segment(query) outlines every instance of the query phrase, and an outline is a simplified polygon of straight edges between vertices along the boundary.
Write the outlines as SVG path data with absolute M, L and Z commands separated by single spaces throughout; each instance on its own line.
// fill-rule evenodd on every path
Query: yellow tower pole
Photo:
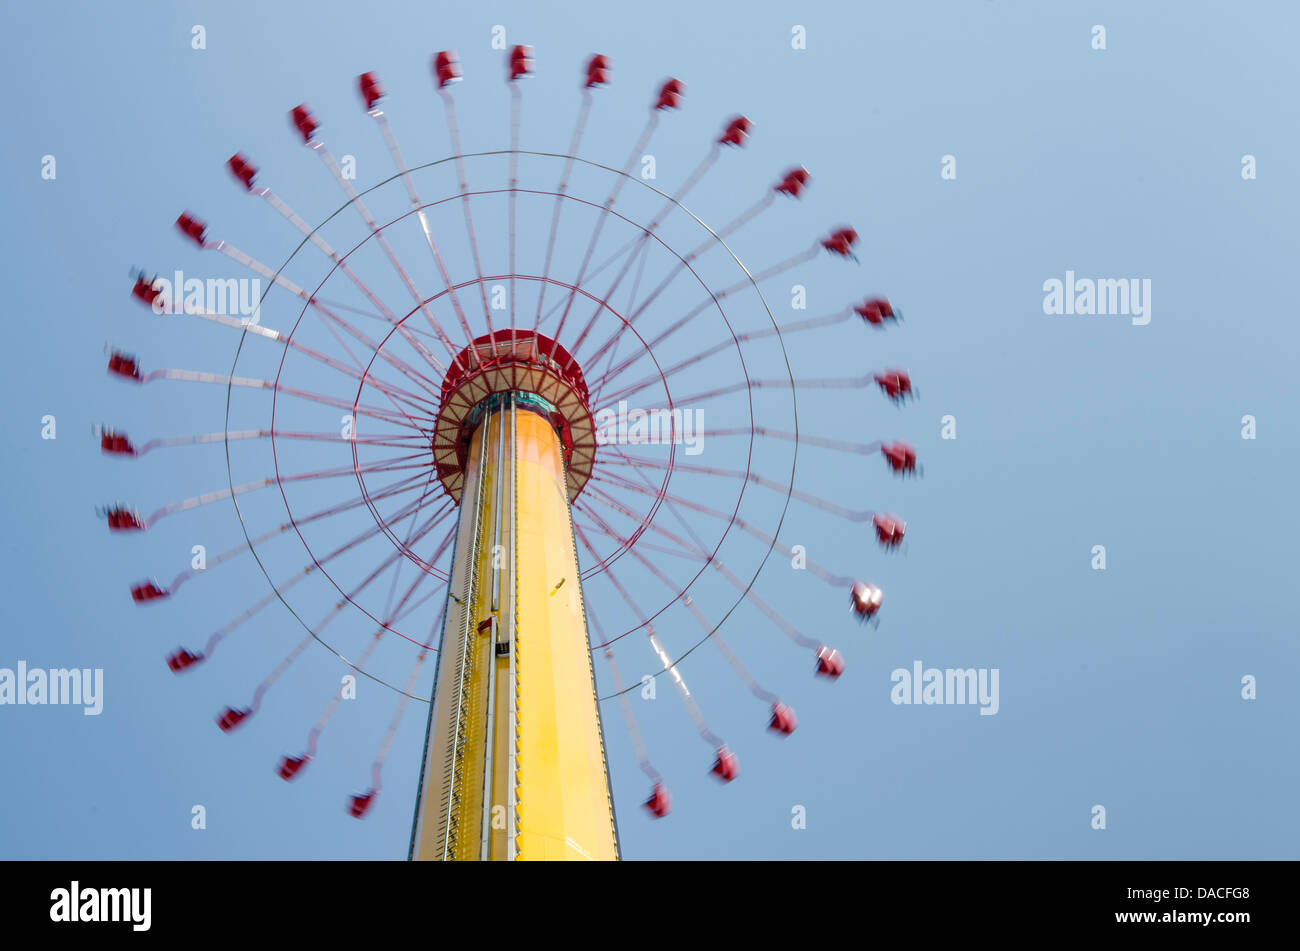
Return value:
M 448 609 L 430 714 L 410 855 L 415 860 L 614 860 L 619 854 L 579 576 L 563 452 L 558 434 L 532 396 L 499 392 L 482 403 L 465 465 Z

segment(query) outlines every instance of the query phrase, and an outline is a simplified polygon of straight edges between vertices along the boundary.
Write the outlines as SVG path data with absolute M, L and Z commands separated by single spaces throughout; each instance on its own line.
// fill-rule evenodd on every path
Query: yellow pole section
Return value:
M 531 412 L 516 410 L 516 627 L 517 738 L 516 781 L 518 821 L 518 858 L 610 860 L 619 858 L 595 689 L 560 441 L 550 422 Z
M 445 629 L 440 653 L 411 851 L 413 859 L 617 859 L 618 853 L 560 442 L 548 420 L 524 408 L 504 406 L 486 413 L 472 439 L 466 469 Z
M 490 429 L 486 422 L 473 435 L 467 463 L 451 576 L 448 589 L 447 613 L 440 650 L 410 857 L 417 860 L 470 860 L 480 858 L 482 829 L 483 779 L 487 753 L 487 690 L 492 637 L 478 633 L 479 620 L 492 615 L 483 611 L 483 597 L 491 598 L 491 587 L 483 585 L 483 549 L 492 545 L 488 510 L 495 501 L 494 467 L 482 465 L 484 435 Z

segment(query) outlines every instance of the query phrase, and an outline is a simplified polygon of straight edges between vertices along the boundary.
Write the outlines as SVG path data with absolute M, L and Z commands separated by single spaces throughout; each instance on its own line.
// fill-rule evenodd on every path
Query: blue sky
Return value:
M 647 791 L 615 702 L 602 704 L 626 858 L 1295 858 L 1299 657 L 1291 577 L 1298 510 L 1294 292 L 1297 123 L 1293 61 L 1300 16 L 1277 5 L 952 3 L 900 4 L 662 3 L 631 15 L 606 4 L 342 4 L 6 4 L 0 42 L 16 99 L 0 144 L 9 225 L 0 236 L 9 321 L 3 435 L 10 506 L 2 559 L 9 590 L 0 666 L 103 667 L 106 703 L 98 718 L 69 707 L 0 707 L 4 858 L 403 858 L 407 845 L 425 715 L 414 705 L 401 723 L 375 810 L 361 823 L 344 814 L 346 795 L 364 788 L 395 697 L 370 683 L 325 731 L 319 759 L 291 786 L 272 774 L 279 755 L 297 751 L 342 671 L 337 658 L 314 646 L 276 687 L 258 717 L 228 737 L 211 725 L 302 637 L 298 623 L 276 602 L 199 671 L 173 678 L 161 658 L 179 644 L 193 645 L 269 589 L 251 559 L 235 559 L 161 605 L 132 606 L 129 584 L 182 571 L 194 543 L 219 552 L 242 538 L 228 501 L 179 515 L 140 537 L 109 537 L 93 506 L 121 497 L 143 510 L 228 484 L 220 445 L 172 450 L 129 462 L 102 457 L 89 430 L 104 421 L 144 438 L 222 429 L 226 391 L 164 382 L 136 390 L 104 374 L 106 341 L 137 353 L 145 364 L 230 372 L 238 333 L 150 315 L 127 297 L 130 268 L 239 276 L 228 264 L 185 245 L 170 222 L 190 207 L 246 251 L 278 267 L 302 236 L 232 184 L 221 163 L 240 148 L 312 223 L 343 203 L 336 186 L 290 133 L 286 111 L 307 100 L 333 153 L 356 155 L 360 188 L 392 174 L 381 140 L 357 105 L 355 75 L 378 70 L 410 164 L 449 154 L 444 118 L 427 70 L 435 49 L 458 49 L 467 78 L 454 92 L 467 151 L 507 148 L 509 101 L 491 28 L 536 48 L 538 75 L 524 90 L 523 148 L 563 152 L 574 120 L 580 65 L 595 51 L 613 58 L 612 86 L 597 93 L 582 156 L 621 166 L 656 88 L 670 74 L 688 83 L 684 109 L 664 118 L 651 145 L 666 192 L 684 180 L 724 121 L 741 111 L 755 122 L 752 142 L 707 176 L 684 204 L 718 228 L 792 163 L 814 174 L 806 200 L 772 209 L 730 243 L 751 271 L 785 258 L 840 222 L 860 230 L 859 266 L 818 257 L 762 288 L 778 321 L 829 312 L 869 293 L 887 293 L 908 319 L 880 334 L 852 322 L 785 341 L 796 377 L 854 375 L 895 363 L 912 371 L 921 399 L 899 411 L 869 390 L 800 393 L 800 429 L 850 439 L 906 438 L 918 447 L 925 478 L 898 483 L 874 460 L 800 448 L 797 487 L 856 507 L 897 511 L 909 521 L 906 552 L 885 557 L 857 526 L 793 502 L 780 537 L 834 570 L 880 582 L 887 595 L 879 631 L 852 624 L 841 592 L 772 556 L 755 589 L 805 630 L 843 650 L 849 669 L 831 685 L 751 607 L 738 608 L 722 631 L 757 676 L 797 709 L 801 726 L 788 740 L 766 735 L 764 712 L 709 644 L 681 665 L 711 724 L 740 754 L 741 778 L 724 788 L 705 775 L 711 758 L 665 681 L 655 701 L 633 701 L 653 759 L 674 792 L 674 814 L 656 824 L 637 807 Z M 1151 279 L 1152 322 L 1043 314 L 1043 283 L 1070 270 L 1082 277 Z M 890 671 L 913 664 L 1000 670 L 1000 711 L 890 703 Z M 654 654 L 630 637 L 618 645 L 625 678 L 654 671 Z M 699 638 L 680 608 L 658 627 L 675 651 Z M 296 537 L 267 555 L 277 578 L 304 564 Z M 324 615 L 337 594 L 322 582 L 301 594 L 304 618 Z M 287 329 L 300 309 L 276 291 L 263 322 Z M 388 673 L 410 669 L 411 645 L 389 644 L 376 661 Z M 268 527 L 284 508 L 274 490 L 246 511 Z M 369 633 L 356 614 L 335 622 L 348 651 Z M 754 377 L 783 375 L 776 350 L 756 349 Z M 613 628 L 621 606 L 593 584 L 588 596 Z M 735 319 L 762 326 L 757 297 L 741 295 Z M 453 195 L 454 178 L 430 170 L 426 197 Z M 749 489 L 754 520 L 775 525 L 771 500 Z M 236 453 L 231 474 L 256 476 L 263 457 Z M 733 467 L 719 436 L 696 461 Z M 324 277 L 323 258 L 303 255 L 299 283 Z M 753 570 L 762 551 L 735 542 L 734 565 Z M 789 311 L 791 284 L 808 287 L 807 315 Z M 727 606 L 719 587 L 699 599 L 717 617 Z M 399 214 L 405 197 L 391 189 L 375 206 Z M 762 460 L 772 475 L 790 460 L 778 447 Z M 526 205 L 528 220 L 545 228 L 550 206 Z M 527 169 L 552 186 L 555 168 L 540 161 Z M 807 50 L 790 48 L 794 25 L 807 27 Z M 957 179 L 940 178 L 942 156 L 956 156 Z M 956 417 L 957 439 L 940 439 L 942 416 Z M 193 805 L 206 807 L 207 829 L 190 828 Z M 1093 545 L 1106 546 L 1106 570 L 1091 569 Z M 360 240 L 351 218 L 330 240 Z M 45 415 L 57 417 L 57 439 L 40 438 Z M 207 49 L 191 49 L 193 25 L 205 26 Z M 44 155 L 56 156 L 57 178 L 40 177 Z M 1241 439 L 1244 415 L 1256 418 L 1257 439 Z M 1246 675 L 1257 678 L 1257 700 L 1241 699 Z M 581 179 L 598 202 L 609 180 Z M 1106 26 L 1106 50 L 1091 46 L 1095 24 Z M 807 829 L 791 828 L 793 807 L 806 808 Z M 1257 178 L 1242 179 L 1244 155 L 1256 157 Z M 670 358 L 689 356 L 694 338 L 667 349 Z M 1090 826 L 1096 804 L 1106 807 L 1105 831 Z M 654 213 L 648 192 L 626 204 Z M 726 491 L 699 486 L 710 505 Z

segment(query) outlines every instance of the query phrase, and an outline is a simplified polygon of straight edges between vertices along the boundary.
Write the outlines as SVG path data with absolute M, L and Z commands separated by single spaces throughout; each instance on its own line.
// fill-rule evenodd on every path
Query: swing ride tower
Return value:
M 459 507 L 446 618 L 429 719 L 410 852 L 415 860 L 617 859 L 618 849 L 570 506 L 591 473 L 596 444 L 585 381 L 572 356 L 547 337 L 526 331 L 499 331 L 479 338 L 454 361 L 445 379 L 432 444 L 437 476 Z
M 241 336 L 230 368 L 153 367 L 113 346 L 106 370 L 130 386 L 216 385 L 226 390 L 223 427 L 135 440 L 110 425 L 95 430 L 103 453 L 121 460 L 202 445 L 224 451 L 224 485 L 146 511 L 117 500 L 98 509 L 113 534 L 138 534 L 207 505 L 231 504 L 242 540 L 171 577 L 137 579 L 128 590 L 135 605 L 162 605 L 225 562 L 252 561 L 270 589 L 164 655 L 172 675 L 220 668 L 242 638 L 264 671 L 247 698 L 220 708 L 214 720 L 223 734 L 247 732 L 266 706 L 294 702 L 281 682 L 321 677 L 321 710 L 273 769 L 284 783 L 312 783 L 312 764 L 363 736 L 376 702 L 393 701 L 364 785 L 344 802 L 353 820 L 374 814 L 405 715 L 425 702 L 423 754 L 407 855 L 414 860 L 613 860 L 621 857 L 599 703 L 617 700 L 639 770 L 652 785 L 641 814 L 663 821 L 673 800 L 637 722 L 615 653 L 672 686 L 709 755 L 707 776 L 728 785 L 740 775 L 738 753 L 712 728 L 681 662 L 710 644 L 756 704 L 756 724 L 779 741 L 797 730 L 794 707 L 766 678 L 788 672 L 785 660 L 753 667 L 745 655 L 765 650 L 755 624 L 788 639 L 819 683 L 837 682 L 847 662 L 825 639 L 817 594 L 790 592 L 805 619 L 790 620 L 758 592 L 761 571 L 774 553 L 800 558 L 800 580 L 829 587 L 853 620 L 879 625 L 883 588 L 819 562 L 786 541 L 797 508 L 816 509 L 861 559 L 855 525 L 887 553 L 901 550 L 907 523 L 897 516 L 796 485 L 796 473 L 822 473 L 880 455 L 894 477 L 920 475 L 915 448 L 902 441 L 855 442 L 801 423 L 796 390 L 840 426 L 826 391 L 879 389 L 896 406 L 916 398 L 908 371 L 864 367 L 864 337 L 902 320 L 888 298 L 856 286 L 828 313 L 778 323 L 759 285 L 826 259 L 857 261 L 858 231 L 838 222 L 751 271 L 730 247 L 760 215 L 771 245 L 798 231 L 769 221 L 810 187 L 803 165 L 751 175 L 740 163 L 752 126 L 744 115 L 728 116 L 675 187 L 663 191 L 635 173 L 654 136 L 684 104 L 685 83 L 673 77 L 655 87 L 644 123 L 621 168 L 581 157 L 595 91 L 610 84 L 610 58 L 595 53 L 579 72 L 581 100 L 567 151 L 521 150 L 522 79 L 533 73 L 531 46 L 507 53 L 510 150 L 466 151 L 451 87 L 463 77 L 454 51 L 433 54 L 433 82 L 446 111 L 449 156 L 413 167 L 402 155 L 376 73 L 357 77 L 362 106 L 380 132 L 397 173 L 360 192 L 325 145 L 320 124 L 305 103 L 289 112 L 291 127 L 348 199 L 313 227 L 240 151 L 225 163 L 240 189 L 266 204 L 302 236 L 279 269 L 210 234 L 205 220 L 186 210 L 175 225 L 193 247 L 234 262 L 269 283 L 255 319 L 184 304 L 183 289 L 138 272 L 130 294 L 151 309 L 237 330 Z M 714 231 L 683 204 L 723 161 L 731 163 L 719 193 L 749 183 L 757 193 Z M 824 334 L 813 373 L 796 373 L 784 340 L 813 332 Z M 364 705 L 314 662 L 323 650 L 345 664 L 344 686 L 365 680 Z M 709 461 L 694 460 L 688 437 L 709 412 Z M 625 406 L 658 420 L 658 434 L 623 427 Z M 326 727 L 348 716 L 365 718 L 340 745 Z M 804 465 L 805 452 L 837 452 L 835 465 Z M 592 659 L 599 652 L 608 669 L 598 697 Z M 474 222 L 500 232 L 480 248 Z M 620 421 L 612 439 L 607 415 L 617 405 Z

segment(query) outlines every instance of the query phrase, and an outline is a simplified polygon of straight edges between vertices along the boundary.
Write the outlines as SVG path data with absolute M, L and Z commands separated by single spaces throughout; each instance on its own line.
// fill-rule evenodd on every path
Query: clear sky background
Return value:
M 0 44 L 11 99 L 0 148 L 5 185 L 0 264 L 7 304 L 0 443 L 5 451 L 4 618 L 0 666 L 103 667 L 105 712 L 86 718 L 77 708 L 0 707 L 0 856 L 7 858 L 404 858 L 425 724 L 422 708 L 408 711 L 388 762 L 383 795 L 363 823 L 344 815 L 346 794 L 363 788 L 394 697 L 371 685 L 326 735 L 319 760 L 292 786 L 272 775 L 279 754 L 297 751 L 341 670 L 336 658 L 314 647 L 254 721 L 227 737 L 212 726 L 301 635 L 278 603 L 216 662 L 178 679 L 161 662 L 178 643 L 192 645 L 268 589 L 256 566 L 231 564 L 162 605 L 132 606 L 128 584 L 183 570 L 195 542 L 218 552 L 241 537 L 228 502 L 183 515 L 140 538 L 110 537 L 92 508 L 120 497 L 148 510 L 227 483 L 218 445 L 127 462 L 102 458 L 90 426 L 107 421 L 143 438 L 222 428 L 225 393 L 160 384 L 136 391 L 104 374 L 106 341 L 134 351 L 150 366 L 228 370 L 239 337 L 223 329 L 157 321 L 127 297 L 130 267 L 206 273 L 170 222 L 193 207 L 243 247 L 276 264 L 298 243 L 291 228 L 233 186 L 220 164 L 244 148 L 312 222 L 338 207 L 336 187 L 291 135 L 284 113 L 305 99 L 319 112 L 334 153 L 356 152 L 361 187 L 391 174 L 352 84 L 364 69 L 381 73 L 409 162 L 433 161 L 450 151 L 427 65 L 435 49 L 458 49 L 468 78 L 455 90 L 467 149 L 506 148 L 508 103 L 491 27 L 536 48 L 539 76 L 526 90 L 522 147 L 562 152 L 574 120 L 580 64 L 595 51 L 613 58 L 613 85 L 599 92 L 583 155 L 621 165 L 656 87 L 669 74 L 687 81 L 687 103 L 656 134 L 662 188 L 675 188 L 725 119 L 741 111 L 756 122 L 751 146 L 686 202 L 715 227 L 746 206 L 780 168 L 803 162 L 815 176 L 806 201 L 746 231 L 734 246 L 751 269 L 782 258 L 843 220 L 862 232 L 858 269 L 820 258 L 766 289 L 778 319 L 790 320 L 788 285 L 806 284 L 811 316 L 869 292 L 887 292 L 908 320 L 880 335 L 852 324 L 787 342 L 796 376 L 850 375 L 897 363 L 911 370 L 922 399 L 901 412 L 865 390 L 801 401 L 800 427 L 825 436 L 910 439 L 926 467 L 923 480 L 899 484 L 872 461 L 800 451 L 798 487 L 862 508 L 896 510 L 909 520 L 906 552 L 885 558 L 857 527 L 795 504 L 781 538 L 836 569 L 880 581 L 887 599 L 879 631 L 851 623 L 843 595 L 773 557 L 756 588 L 782 611 L 845 652 L 848 672 L 830 685 L 754 611 L 738 611 L 722 632 L 799 712 L 800 730 L 784 741 L 764 734 L 765 715 L 710 646 L 682 666 L 712 725 L 741 754 L 741 777 L 724 788 L 705 775 L 711 760 L 667 686 L 636 707 L 653 756 L 675 794 L 674 814 L 655 823 L 637 805 L 647 792 L 615 703 L 602 704 L 626 858 L 1300 858 L 1296 805 L 1300 663 L 1294 593 L 1300 341 L 1295 296 L 1300 12 L 1276 3 L 658 3 L 625 10 L 609 3 L 51 3 L 5 2 Z M 925 665 L 1000 669 L 1000 711 L 892 705 L 890 670 Z M 1043 315 L 1043 281 L 1077 275 L 1152 280 L 1152 321 Z M 653 656 L 639 643 L 623 673 L 652 672 Z M 302 554 L 286 544 L 280 574 L 301 566 Z M 286 304 L 263 321 L 287 326 L 298 312 Z M 793 25 L 807 27 L 807 50 L 790 49 Z M 956 156 L 957 180 L 940 179 L 942 156 Z M 958 439 L 939 438 L 943 415 L 955 416 Z M 57 417 L 57 439 L 40 439 L 44 415 Z M 43 155 L 57 157 L 57 179 L 41 179 Z M 207 808 L 207 829 L 190 828 L 193 805 Z M 1106 26 L 1107 50 L 1091 48 L 1093 25 Z M 1107 569 L 1092 570 L 1092 546 L 1106 546 Z M 205 26 L 207 49 L 191 49 L 192 25 Z M 1255 156 L 1259 177 L 1243 181 L 1242 156 Z M 1257 678 L 1258 699 L 1241 699 L 1244 676 Z M 1257 439 L 1240 438 L 1245 414 L 1257 420 Z M 807 829 L 791 828 L 793 807 L 806 807 Z M 1096 804 L 1108 813 L 1104 832 L 1090 827 Z

